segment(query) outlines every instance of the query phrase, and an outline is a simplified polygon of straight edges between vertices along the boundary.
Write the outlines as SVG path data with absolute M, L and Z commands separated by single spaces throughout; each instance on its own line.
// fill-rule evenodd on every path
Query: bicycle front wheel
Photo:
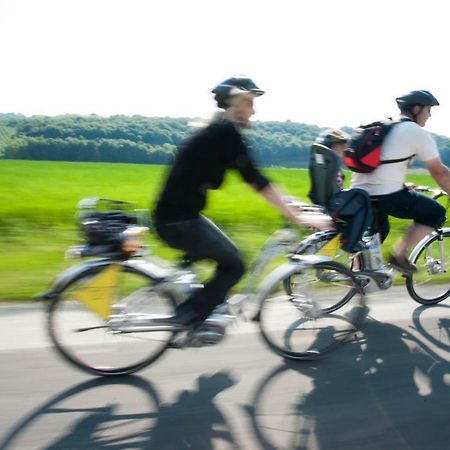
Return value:
M 353 336 L 366 313 L 363 291 L 353 273 L 341 264 L 332 261 L 307 265 L 300 263 L 289 263 L 276 269 L 269 278 L 261 293 L 260 324 L 262 336 L 270 348 L 285 358 L 301 360 L 316 359 L 328 353 Z M 344 298 L 348 299 L 337 314 L 331 314 L 324 311 L 323 304 L 330 304 Z M 286 279 L 297 279 L 297 289 L 293 292 L 285 292 Z
M 166 330 L 161 331 L 135 328 L 132 332 L 122 332 L 116 324 L 124 318 L 143 318 L 148 319 L 172 316 L 176 305 L 174 299 L 167 293 L 162 293 L 155 289 L 154 282 L 147 274 L 133 268 L 118 264 L 111 264 L 100 268 L 90 268 L 69 282 L 65 288 L 51 302 L 48 314 L 48 326 L 50 337 L 59 353 L 68 361 L 84 371 L 97 375 L 109 376 L 130 374 L 147 366 L 154 361 L 164 352 L 175 332 Z
M 413 299 L 418 302 L 426 305 L 438 303 L 446 299 L 450 296 L 450 280 L 448 271 L 450 267 L 450 228 L 445 230 L 434 232 L 420 243 L 412 253 L 412 263 L 416 264 L 418 271 L 406 277 L 406 285 L 408 292 Z
M 358 270 L 363 270 L 364 266 L 364 262 L 361 253 L 353 255 L 346 253 L 340 249 L 340 235 L 334 231 L 328 232 L 319 232 L 310 236 L 302 242 L 295 253 L 297 255 L 308 255 L 313 254 L 330 256 L 335 261 L 353 270 L 355 266 Z M 347 291 L 341 287 L 340 292 L 340 296 L 335 295 L 328 297 L 328 301 L 322 299 L 321 304 L 322 313 L 331 313 L 339 309 L 350 301 L 355 291 L 350 286 Z M 287 277 L 284 281 L 284 289 L 288 295 L 295 294 L 302 289 L 303 277 L 294 275 L 291 277 Z

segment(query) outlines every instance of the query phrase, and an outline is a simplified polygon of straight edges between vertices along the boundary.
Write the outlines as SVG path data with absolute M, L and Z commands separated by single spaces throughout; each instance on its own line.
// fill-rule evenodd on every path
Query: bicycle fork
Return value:
M 432 246 L 427 246 L 427 255 L 425 259 L 425 264 L 430 274 L 433 275 L 444 273 L 446 272 L 445 261 L 444 241 L 442 233 L 439 233 L 438 229 L 438 258 L 436 259 L 433 255 Z

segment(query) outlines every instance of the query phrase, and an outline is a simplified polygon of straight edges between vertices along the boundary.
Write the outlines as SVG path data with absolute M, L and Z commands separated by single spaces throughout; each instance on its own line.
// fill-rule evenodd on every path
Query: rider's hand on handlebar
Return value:
M 330 216 L 320 213 L 316 213 L 302 212 L 302 214 L 296 217 L 295 224 L 305 227 L 309 227 L 317 229 L 322 231 L 329 230 L 333 230 L 335 227 L 332 219 Z

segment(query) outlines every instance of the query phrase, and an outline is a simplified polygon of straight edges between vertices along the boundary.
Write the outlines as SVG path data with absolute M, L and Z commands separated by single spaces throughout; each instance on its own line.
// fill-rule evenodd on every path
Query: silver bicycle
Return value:
M 327 231 L 314 233 L 302 240 L 293 253 L 299 255 L 311 254 L 325 255 L 353 270 L 363 290 L 367 293 L 390 288 L 393 282 L 394 271 L 383 262 L 379 232 L 374 232 L 365 236 L 366 246 L 365 250 L 352 254 L 345 253 L 340 247 L 340 235 L 338 231 Z M 417 272 L 410 275 L 404 276 L 408 292 L 415 301 L 425 305 L 436 304 L 450 297 L 450 277 L 448 273 L 450 266 L 450 228 L 442 228 L 436 230 L 421 240 L 410 253 L 409 260 L 417 266 Z M 448 211 L 449 198 L 446 192 L 426 186 L 416 186 L 415 191 L 429 193 L 433 199 L 445 199 L 445 206 Z M 337 302 L 324 306 L 324 311 L 331 312 L 338 310 L 351 298 L 350 293 L 345 295 Z M 289 292 L 295 292 L 297 285 L 296 276 L 285 279 L 285 289 Z
M 230 298 L 226 304 L 220 305 L 199 329 L 180 330 L 163 323 L 161 319 L 173 316 L 177 304 L 186 300 L 195 289 L 202 289 L 203 285 L 193 266 L 182 263 L 173 265 L 150 254 L 142 244 L 142 234 L 147 231 L 127 203 L 96 198 L 80 201 L 78 217 L 84 231 L 85 245 L 70 248 L 68 254 L 86 258 L 83 262 L 71 267 L 59 275 L 43 298 L 49 301 L 48 316 L 48 328 L 50 337 L 60 355 L 79 368 L 92 374 L 105 376 L 124 375 L 140 370 L 152 363 L 169 348 L 175 349 L 216 344 L 224 337 L 216 327 L 233 322 L 239 317 L 257 319 L 262 336 L 272 350 L 287 358 L 308 359 L 322 356 L 350 338 L 357 329 L 365 311 L 364 294 L 354 273 L 328 256 L 308 255 L 292 255 L 287 263 L 285 255 L 289 254 L 298 242 L 298 235 L 292 230 L 279 230 L 263 246 L 249 272 L 247 282 L 241 291 Z M 341 298 L 344 292 L 349 295 L 348 303 L 336 314 L 326 314 L 322 304 Z M 302 288 L 288 294 L 283 287 L 284 279 L 295 275 Z

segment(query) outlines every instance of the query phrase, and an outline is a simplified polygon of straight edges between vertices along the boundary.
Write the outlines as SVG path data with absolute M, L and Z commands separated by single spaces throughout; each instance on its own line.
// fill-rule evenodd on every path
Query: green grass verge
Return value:
M 79 243 L 74 217 L 77 203 L 82 197 L 97 196 L 134 202 L 138 208 L 149 209 L 157 195 L 166 170 L 165 166 L 93 163 L 26 161 L 0 160 L 2 187 L 0 191 L 0 234 L 4 256 L 0 260 L 0 300 L 26 300 L 45 290 L 53 278 L 62 270 L 76 262 L 63 260 L 66 247 Z M 230 174 L 221 190 L 211 191 L 206 214 L 218 223 L 236 242 L 248 263 L 254 258 L 262 244 L 271 232 L 284 225 L 284 219 L 259 196 L 234 174 Z M 298 196 L 306 200 L 309 184 L 308 172 L 303 169 L 268 169 L 264 170 L 285 193 Z M 154 253 L 165 258 L 174 259 L 178 253 L 164 246 L 153 236 L 149 236 L 148 240 Z M 393 219 L 390 237 L 383 249 L 388 251 L 393 241 L 405 232 L 409 222 Z M 433 184 L 430 177 L 425 175 L 411 175 L 410 180 L 420 184 Z

